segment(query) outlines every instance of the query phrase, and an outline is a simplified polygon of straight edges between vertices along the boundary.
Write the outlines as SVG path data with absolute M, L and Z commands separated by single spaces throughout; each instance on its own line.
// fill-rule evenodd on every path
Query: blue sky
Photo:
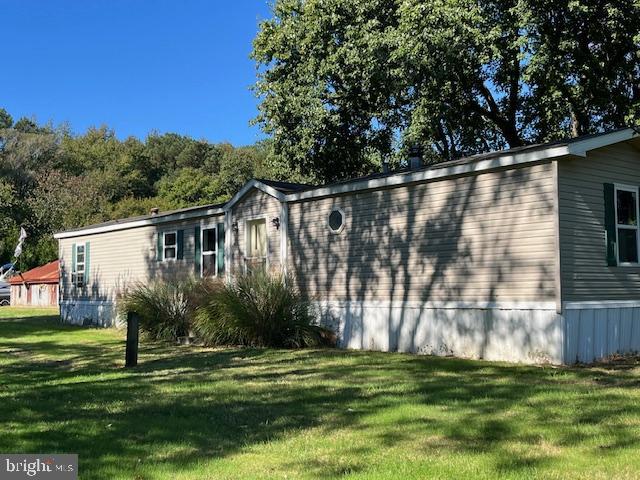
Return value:
M 244 0 L 236 2 L 192 0 L 0 0 L 2 51 L 0 67 L 0 106 L 8 110 L 16 120 L 20 116 L 35 116 L 38 121 L 69 122 L 74 132 L 81 133 L 89 126 L 107 124 L 121 138 L 132 135 L 144 138 L 149 131 L 175 132 L 213 141 L 229 141 L 236 145 L 250 144 L 263 137 L 258 127 L 249 127 L 249 121 L 257 114 L 257 101 L 250 90 L 255 78 L 255 65 L 249 58 L 251 43 L 257 31 L 259 21 L 270 16 L 268 0 Z

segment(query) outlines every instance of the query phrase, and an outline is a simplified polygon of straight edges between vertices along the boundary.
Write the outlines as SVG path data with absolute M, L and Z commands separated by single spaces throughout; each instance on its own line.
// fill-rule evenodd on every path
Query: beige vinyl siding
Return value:
M 272 219 L 281 217 L 281 204 L 277 199 L 257 189 L 251 189 L 232 209 L 232 222 L 237 222 L 238 228 L 237 236 L 232 231 L 232 240 L 231 251 L 233 268 L 232 273 L 237 274 L 244 271 L 244 261 L 246 253 L 246 221 L 263 217 L 266 221 L 268 266 L 270 270 L 277 271 L 280 267 L 280 231 L 272 224 Z
M 213 217 L 149 226 L 62 239 L 60 241 L 60 257 L 64 262 L 62 280 L 62 300 L 84 300 L 107 301 L 112 300 L 129 285 L 134 282 L 147 282 L 157 279 L 167 279 L 196 274 L 195 265 L 195 227 L 201 224 L 212 225 L 223 221 L 224 215 Z M 81 290 L 73 288 L 70 283 L 72 264 L 72 245 L 83 243 L 90 242 L 90 274 L 86 288 Z M 183 260 L 156 261 L 157 235 L 167 231 L 184 230 Z
M 302 290 L 317 299 L 340 300 L 469 301 L 553 301 L 555 260 L 554 191 L 552 163 L 536 165 L 444 180 L 294 203 L 289 206 L 289 268 Z M 345 229 L 338 235 L 331 233 L 328 226 L 328 217 L 332 209 L 340 207 L 345 213 Z
M 589 152 L 586 158 L 567 159 L 559 163 L 559 192 L 562 281 L 563 301 L 621 300 L 640 300 L 640 267 L 608 267 L 606 261 L 606 252 L 604 232 L 604 202 L 603 183 L 613 183 L 640 186 L 640 151 L 628 144 L 622 143 L 617 145 L 596 150 Z

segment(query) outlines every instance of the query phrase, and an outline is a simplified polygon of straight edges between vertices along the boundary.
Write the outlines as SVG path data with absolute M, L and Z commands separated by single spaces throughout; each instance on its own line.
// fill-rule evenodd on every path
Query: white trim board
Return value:
M 560 179 L 558 161 L 552 163 L 553 171 L 553 212 L 554 234 L 554 248 L 555 252 L 554 265 L 554 282 L 556 309 L 557 314 L 562 314 L 562 273 L 561 250 L 560 223 Z
M 214 208 L 216 209 L 199 210 L 191 212 L 177 213 L 145 219 L 127 222 L 125 221 L 116 224 L 91 227 L 80 230 L 61 232 L 54 234 L 54 239 L 62 239 L 108 232 L 117 231 L 145 226 L 156 225 L 207 216 L 215 216 L 222 215 L 225 211 L 221 208 Z
M 59 303 L 60 306 L 88 305 L 105 306 L 112 306 L 117 302 L 114 300 L 60 300 Z
M 223 210 L 228 211 L 245 196 L 248 192 L 254 188 L 258 189 L 282 202 L 285 201 L 285 194 L 266 184 L 254 179 L 248 182 L 224 205 Z
M 313 303 L 321 307 L 335 307 L 340 308 L 345 307 L 378 308 L 397 308 L 420 309 L 444 309 L 448 310 L 455 309 L 500 310 L 535 310 L 556 311 L 556 301 L 501 301 L 497 302 L 485 301 L 405 301 L 359 300 L 320 300 Z
M 638 300 L 613 300 L 591 301 L 586 301 L 564 302 L 563 308 L 567 310 L 594 309 L 624 308 L 640 308 L 640 299 Z

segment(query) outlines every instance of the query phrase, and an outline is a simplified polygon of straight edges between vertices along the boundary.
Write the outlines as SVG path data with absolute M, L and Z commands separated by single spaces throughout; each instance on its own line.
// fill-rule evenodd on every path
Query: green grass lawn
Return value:
M 331 350 L 304 350 L 212 349 L 142 345 L 138 368 L 123 370 L 123 332 L 60 325 L 50 310 L 1 309 L 0 329 L 0 452 L 79 453 L 81 479 L 334 478 L 400 479 L 419 478 L 640 478 L 640 364 L 632 362 L 589 368 L 545 368 L 407 355 Z

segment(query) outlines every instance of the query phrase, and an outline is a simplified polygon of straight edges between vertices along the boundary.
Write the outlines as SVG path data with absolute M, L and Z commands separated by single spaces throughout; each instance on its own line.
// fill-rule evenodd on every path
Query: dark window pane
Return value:
M 337 210 L 333 210 L 335 211 L 332 211 L 329 217 L 329 224 L 331 229 L 335 231 L 339 230 L 341 228 L 343 221 L 343 216 L 341 212 Z
M 625 225 L 637 225 L 636 197 L 636 193 L 631 191 L 617 190 L 617 210 L 618 224 Z
M 216 233 L 215 229 L 204 229 L 203 232 L 203 248 L 202 246 L 203 251 L 215 251 L 216 245 Z
M 169 247 L 171 248 L 165 248 L 164 252 L 165 252 L 164 258 L 167 259 L 172 259 L 176 257 L 176 249 L 173 247 Z
M 637 230 L 618 228 L 619 256 L 620 263 L 638 263 L 638 242 L 637 237 L 638 233 Z
M 168 233 L 170 234 L 166 234 L 164 238 L 165 240 L 165 246 L 171 246 L 176 245 L 176 234 L 174 233 Z
M 208 277 L 215 276 L 216 272 L 216 257 L 215 253 L 210 255 L 203 255 L 202 259 L 203 269 L 203 276 Z

